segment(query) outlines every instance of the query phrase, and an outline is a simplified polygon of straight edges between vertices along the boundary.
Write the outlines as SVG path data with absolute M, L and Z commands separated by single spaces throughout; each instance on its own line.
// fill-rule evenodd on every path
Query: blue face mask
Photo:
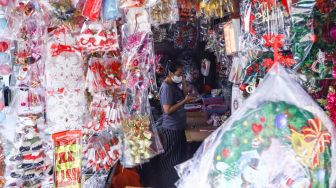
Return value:
M 0 29 L 2 30 L 7 28 L 8 26 L 8 24 L 6 18 L 0 18 Z
M 103 16 L 104 20 L 109 20 L 117 18 L 119 13 L 118 10 L 118 5 L 117 0 L 105 0 L 103 6 Z
M 4 52 L 0 52 L 0 62 L 1 64 L 5 64 L 9 62 L 10 60 L 10 55 L 9 54 Z

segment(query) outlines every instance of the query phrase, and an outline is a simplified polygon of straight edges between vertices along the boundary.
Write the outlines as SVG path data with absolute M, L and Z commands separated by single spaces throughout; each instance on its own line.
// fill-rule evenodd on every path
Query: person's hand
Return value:
M 185 105 L 187 103 L 194 102 L 192 101 L 196 100 L 196 97 L 195 97 L 188 95 L 187 95 L 184 100 Z

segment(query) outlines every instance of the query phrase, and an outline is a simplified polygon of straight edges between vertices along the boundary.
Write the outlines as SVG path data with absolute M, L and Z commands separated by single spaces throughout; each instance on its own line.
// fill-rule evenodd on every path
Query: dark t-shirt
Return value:
M 183 93 L 181 89 L 178 88 L 176 84 L 169 84 L 165 82 L 163 82 L 160 89 L 160 97 L 161 105 L 174 105 L 184 99 Z M 181 130 L 185 129 L 186 123 L 186 113 L 185 109 L 182 107 L 175 112 L 168 115 L 168 114 L 163 113 L 163 127 L 172 130 Z

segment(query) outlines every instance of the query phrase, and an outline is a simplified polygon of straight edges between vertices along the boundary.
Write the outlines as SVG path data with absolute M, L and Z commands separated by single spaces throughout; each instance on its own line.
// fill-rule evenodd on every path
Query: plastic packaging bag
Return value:
M 314 23 L 313 12 L 316 2 L 315 0 L 301 0 L 292 4 L 291 9 L 291 37 L 292 46 L 291 49 L 293 53 L 294 59 L 297 63 L 301 63 L 305 60 L 311 49 L 315 41 L 314 36 Z
M 40 2 L 43 6 L 43 10 L 47 13 L 46 15 L 48 22 L 48 26 L 51 28 L 63 27 L 64 26 L 72 30 L 73 31 L 78 31 L 81 29 L 85 19 L 82 15 L 82 9 L 83 11 L 82 3 L 75 3 L 79 1 L 77 0 L 61 0 L 63 1 L 55 0 L 50 0 L 48 1 L 40 1 Z
M 177 185 L 184 188 L 195 187 L 195 181 L 198 187 L 206 188 L 211 187 L 239 187 L 243 186 L 258 187 L 279 187 L 283 186 L 300 187 L 336 187 L 335 174 L 335 127 L 323 110 L 319 107 L 301 87 L 292 75 L 288 74 L 282 66 L 275 66 L 270 71 L 258 88 L 230 118 L 217 130 L 207 138 L 191 160 L 177 167 L 181 178 Z
M 11 45 L 10 41 L 4 38 L 0 38 L 0 75 L 9 75 L 12 71 L 11 64 L 11 60 L 10 49 Z
M 281 1 L 277 0 L 265 1 L 257 1 L 245 0 L 240 4 L 241 10 L 241 18 L 243 21 L 241 46 L 245 49 L 249 49 L 265 51 L 272 51 L 275 49 L 267 42 L 269 41 L 268 36 L 275 35 L 281 35 L 283 39 L 282 45 L 280 46 L 279 51 L 292 50 L 296 64 L 291 68 L 297 68 L 296 65 L 300 63 L 305 59 L 311 48 L 313 43 L 312 37 L 314 36 L 314 33 L 312 25 L 313 21 L 313 9 L 316 1 L 311 0 L 300 0 L 294 3 L 286 0 Z
M 257 1 L 245 0 L 240 3 L 240 7 L 241 19 L 243 21 L 242 28 L 242 41 L 241 39 L 243 49 L 250 49 L 266 51 L 271 50 L 265 43 L 264 37 L 271 34 L 280 34 L 284 36 L 284 42 L 283 49 L 287 51 L 290 47 L 290 30 L 291 26 L 290 15 L 290 6 L 291 6 L 287 0 L 283 1 L 276 0 L 266 1 Z
M 9 155 L 7 161 L 7 166 L 6 170 L 7 174 L 6 179 L 6 187 L 41 187 L 44 180 L 48 176 L 52 175 L 52 164 L 50 160 L 46 155 L 45 151 L 43 147 L 43 142 L 41 137 L 37 129 L 36 117 L 33 116 L 29 117 L 20 117 L 18 120 L 18 126 L 15 132 L 15 146 Z
M 145 5 L 146 0 L 118 0 L 119 2 L 119 8 L 127 8 L 142 7 Z
M 81 187 L 81 175 L 82 153 L 82 132 L 79 130 L 70 130 L 53 134 L 52 137 L 54 144 L 54 185 L 57 187 L 69 187 L 67 186 L 76 187 Z
M 38 90 L 30 89 L 27 87 L 24 87 L 16 89 L 15 95 L 12 103 L 11 106 L 14 107 L 18 116 L 22 116 L 37 115 L 41 117 L 43 112 L 44 112 L 44 104 L 43 96 Z
M 229 77 L 229 81 L 235 84 L 240 84 L 243 78 L 242 79 L 243 73 L 243 69 L 247 63 L 248 61 L 248 59 L 244 56 L 234 56 L 232 60 L 232 65 Z
M 132 8 L 124 11 L 125 16 L 127 28 L 127 32 L 130 34 L 137 33 L 135 32 L 151 33 L 151 25 L 149 21 L 150 21 L 150 16 L 145 8 Z
M 124 134 L 123 143 L 124 147 L 122 149 L 123 153 L 121 161 L 122 164 L 127 167 L 131 167 L 147 162 L 151 158 L 163 152 L 163 148 L 159 139 L 157 131 L 151 123 L 150 117 L 147 115 L 133 115 L 135 116 L 123 120 L 122 125 Z
M 76 46 L 89 53 L 98 52 L 117 51 L 119 50 L 118 37 L 116 26 L 115 22 L 105 23 L 107 24 L 102 24 L 94 22 L 89 22 L 85 23 L 82 29 L 80 34 L 76 37 Z
M 1 137 L 0 144 L 0 187 L 3 187 L 5 184 L 5 171 L 6 167 L 5 160 L 4 143 L 4 142 L 2 138 L 4 137 L 0 136 Z
M 85 95 L 85 78 L 83 61 L 75 46 L 75 39 L 71 37 L 67 30 L 65 28 L 54 31 L 53 36 L 49 39 L 47 47 L 47 52 L 45 64 L 45 80 L 44 85 L 46 89 L 46 100 L 47 122 L 48 124 L 46 132 L 51 133 L 72 129 L 81 129 L 85 124 L 87 112 L 87 101 Z
M 119 135 L 112 135 L 108 133 L 104 132 L 104 133 L 98 135 L 94 135 L 90 138 L 86 147 L 84 151 L 84 157 L 83 161 L 84 171 L 85 174 L 107 174 L 112 167 L 117 163 L 121 156 L 121 148 L 122 141 Z
M 291 68 L 295 63 L 295 62 L 292 55 L 287 53 L 287 54 L 279 52 L 277 57 L 275 53 L 269 52 L 262 52 L 252 57 L 250 57 L 254 55 L 250 55 L 249 62 L 245 65 L 244 74 L 244 78 L 240 86 L 240 89 L 245 92 L 245 96 L 252 94 L 259 83 L 264 77 L 266 74 L 275 63 L 275 62 L 279 62 L 282 65 L 287 68 Z
M 102 15 L 104 20 L 113 20 L 117 18 L 118 16 L 119 18 L 118 1 L 119 0 L 104 0 L 103 5 L 103 15 Z
M 84 4 L 82 13 L 84 17 L 88 18 L 89 19 L 95 21 L 99 19 L 100 13 L 102 6 L 102 1 L 104 0 L 86 0 Z
M 95 94 L 91 103 L 89 111 L 92 118 L 86 127 L 88 130 L 92 130 L 97 133 L 105 130 L 120 131 L 121 126 L 121 122 L 123 118 L 123 105 L 116 101 L 118 100 L 113 100 L 113 97 L 104 95 Z
M 180 21 L 195 21 L 197 14 L 198 11 L 199 13 L 199 3 L 198 1 L 182 0 L 177 0 L 179 11 L 178 13 L 180 18 Z
M 88 87 L 90 92 L 95 93 L 93 92 L 98 92 L 116 89 L 120 87 L 121 86 L 121 82 L 122 74 L 121 64 L 119 60 L 115 58 L 104 58 L 102 59 L 94 57 L 90 59 L 90 63 L 88 71 Z
M 151 24 L 157 26 L 157 25 L 170 23 L 172 24 L 176 23 L 179 19 L 178 15 L 178 11 L 177 0 L 169 0 L 167 1 L 162 1 L 158 3 L 150 9 L 150 12 Z

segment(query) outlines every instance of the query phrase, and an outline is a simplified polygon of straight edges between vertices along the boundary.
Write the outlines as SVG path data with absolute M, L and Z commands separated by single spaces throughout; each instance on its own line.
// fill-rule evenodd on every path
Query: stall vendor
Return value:
M 183 162 L 186 158 L 186 139 L 185 135 L 186 119 L 186 112 L 184 108 L 184 104 L 191 102 L 196 99 L 195 98 L 187 94 L 187 87 L 186 82 L 183 76 L 183 67 L 181 63 L 177 61 L 175 62 L 170 61 L 167 65 L 166 72 L 166 77 L 160 88 L 160 100 L 163 111 L 163 119 L 162 128 L 160 131 L 161 140 L 165 151 L 162 155 L 159 156 L 159 166 L 161 179 L 160 183 L 160 187 L 167 187 L 171 188 L 174 187 L 174 183 L 178 180 L 178 177 L 174 167 L 176 165 Z M 178 87 L 182 82 L 182 90 Z

